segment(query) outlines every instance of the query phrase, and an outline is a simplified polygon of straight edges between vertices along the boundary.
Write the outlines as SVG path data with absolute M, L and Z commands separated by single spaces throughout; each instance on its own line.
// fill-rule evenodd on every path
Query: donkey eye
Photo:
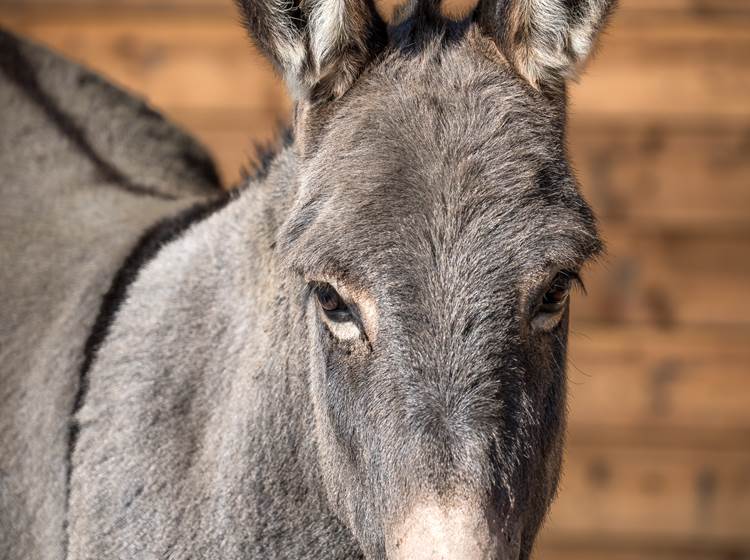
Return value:
M 320 306 L 326 317 L 332 321 L 339 322 L 353 321 L 353 316 L 349 307 L 335 289 L 330 284 L 322 283 L 316 287 L 315 292 Z
M 543 295 L 537 307 L 533 321 L 534 326 L 542 330 L 551 330 L 558 325 L 568 302 L 571 289 L 573 282 L 577 280 L 577 274 L 569 272 L 560 272 L 549 286 Z
M 332 313 L 345 308 L 343 300 L 333 287 L 327 284 L 324 284 L 317 289 L 317 297 L 322 309 L 328 313 Z
M 363 332 L 360 322 L 356 314 L 335 289 L 334 287 L 329 284 L 321 282 L 315 285 L 314 290 L 319 305 L 322 312 L 321 315 L 330 333 L 336 338 L 343 341 L 354 341 L 362 338 Z
M 569 296 L 571 285 L 571 281 L 570 276 L 559 274 L 554 281 L 552 285 L 543 296 L 542 307 L 549 310 L 554 310 L 565 304 Z

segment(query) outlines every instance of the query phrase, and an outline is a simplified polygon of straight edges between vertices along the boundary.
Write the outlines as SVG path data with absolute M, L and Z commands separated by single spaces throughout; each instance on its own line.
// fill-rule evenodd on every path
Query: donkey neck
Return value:
M 241 349 L 235 372 L 228 370 L 230 391 L 226 393 L 227 402 L 212 433 L 222 433 L 222 439 L 215 442 L 217 456 L 237 458 L 216 465 L 219 479 L 235 479 L 236 496 L 253 518 L 252 557 L 345 558 L 359 558 L 361 553 L 351 534 L 329 508 L 322 481 L 308 384 L 309 352 L 302 299 L 303 282 L 280 263 L 277 251 L 278 234 L 297 198 L 299 185 L 298 164 L 295 146 L 286 146 L 269 164 L 260 178 L 245 185 L 236 202 L 235 213 L 219 216 L 215 227 L 240 233 L 226 244 L 230 259 L 237 257 L 242 267 L 232 284 L 225 283 L 230 300 L 243 296 L 234 290 L 252 286 L 254 293 L 245 300 L 259 311 L 254 319 L 231 313 L 233 338 Z M 238 453 L 237 441 L 245 442 L 242 451 Z M 286 545 L 279 547 L 279 538 L 286 540 Z M 255 255 L 248 259 L 248 246 Z M 219 282 L 223 272 L 219 269 L 216 273 Z
M 108 557 L 127 549 L 129 555 L 241 558 L 283 558 L 358 557 L 360 553 L 348 531 L 330 510 L 321 481 L 307 380 L 308 355 L 299 280 L 285 273 L 276 256 L 274 239 L 296 192 L 296 165 L 293 150 L 285 149 L 270 166 L 265 177 L 250 181 L 227 205 L 192 226 L 158 252 L 137 274 L 90 369 L 90 386 L 78 415 L 82 427 L 73 458 L 70 511 L 71 549 L 92 557 Z M 85 535 L 105 535 L 90 540 Z

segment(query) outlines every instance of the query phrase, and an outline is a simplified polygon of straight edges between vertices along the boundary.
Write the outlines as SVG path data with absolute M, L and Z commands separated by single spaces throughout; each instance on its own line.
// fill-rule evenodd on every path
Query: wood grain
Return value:
M 612 323 L 632 323 L 657 325 L 666 328 L 683 324 L 702 325 L 746 325 L 750 319 L 750 300 L 747 296 L 750 279 L 750 238 L 745 235 L 724 234 L 695 230 L 687 233 L 664 231 L 643 231 L 637 224 L 625 226 L 612 225 L 605 223 L 602 228 L 602 234 L 608 245 L 608 255 L 599 263 L 589 268 L 584 278 L 588 292 L 587 297 L 578 297 L 573 308 L 573 319 Z
M 592 544 L 588 541 L 562 543 L 558 542 L 550 543 L 542 539 L 531 557 L 535 560 L 703 560 L 750 560 L 750 555 L 732 547 L 713 547 L 695 550 L 695 547 L 666 546 L 657 544 L 634 544 L 630 542 L 619 542 L 608 545 L 604 543 Z
M 700 441 L 729 443 L 741 440 L 750 446 L 750 410 L 748 395 L 750 381 L 750 329 L 718 329 L 686 328 L 670 330 L 636 327 L 614 327 L 606 328 L 582 324 L 573 326 L 570 336 L 570 352 L 568 372 L 571 439 L 580 442 L 612 439 L 665 442 L 671 445 Z
M 720 449 L 694 447 L 662 448 L 613 446 L 599 444 L 595 446 L 569 445 L 560 496 L 554 505 L 544 535 L 548 541 L 582 540 L 606 542 L 626 542 L 689 543 L 714 546 L 733 546 L 747 551 L 750 544 L 750 448 Z
M 621 223 L 637 224 L 640 230 L 655 230 L 749 232 L 750 225 L 750 121 L 707 119 L 695 121 L 644 118 L 633 120 L 602 119 L 596 120 L 573 119 L 569 132 L 569 142 L 573 161 L 587 197 L 601 218 L 610 224 Z
M 579 117 L 653 117 L 683 119 L 687 117 L 736 118 L 747 117 L 750 110 L 747 94 L 750 83 L 750 70 L 746 53 L 750 51 L 750 22 L 746 14 L 720 18 L 703 16 L 698 12 L 682 12 L 678 14 L 621 11 L 616 14 L 606 34 L 606 45 L 595 58 L 580 83 L 571 87 L 572 115 Z

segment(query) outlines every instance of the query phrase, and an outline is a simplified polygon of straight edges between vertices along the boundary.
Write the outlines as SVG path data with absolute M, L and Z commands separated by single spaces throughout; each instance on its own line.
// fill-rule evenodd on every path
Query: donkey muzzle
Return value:
M 509 536 L 492 507 L 479 506 L 469 500 L 454 501 L 449 504 L 428 500 L 415 505 L 402 522 L 395 526 L 387 540 L 387 559 L 392 560 L 517 560 L 519 556 L 519 546 L 516 530 Z

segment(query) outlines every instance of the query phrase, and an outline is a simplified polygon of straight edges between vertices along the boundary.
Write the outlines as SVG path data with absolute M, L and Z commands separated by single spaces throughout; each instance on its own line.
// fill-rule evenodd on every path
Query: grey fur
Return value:
M 477 10 L 477 20 L 485 31 L 495 38 L 499 48 L 521 76 L 536 87 L 561 88 L 567 79 L 575 78 L 595 47 L 596 40 L 616 5 L 616 0 L 480 0 Z
M 0 307 L 2 316 L 0 323 L 0 559 L 51 559 L 64 557 L 68 456 L 68 432 L 85 342 L 113 276 L 144 230 L 163 217 L 172 215 L 217 191 L 218 185 L 211 161 L 200 147 L 141 103 L 91 73 L 44 50 L 0 31 Z
M 235 0 L 243 15 L 246 25 L 253 30 L 253 39 L 284 76 L 294 98 L 339 96 L 350 87 L 353 81 L 371 59 L 374 52 L 384 40 L 385 26 L 378 16 L 372 0 L 308 0 L 304 2 L 289 0 Z
M 297 105 L 294 143 L 279 152 L 262 178 L 249 180 L 239 196 L 167 243 L 137 273 L 95 352 L 75 420 L 80 429 L 73 443 L 68 518 L 69 558 L 383 558 L 394 549 L 393 529 L 423 497 L 474 496 L 500 521 L 497 529 L 507 544 L 498 558 L 527 559 L 557 484 L 563 440 L 567 311 L 549 332 L 534 327 L 538 303 L 558 270 L 575 273 L 601 249 L 593 215 L 581 197 L 567 162 L 564 144 L 565 91 L 537 90 L 503 59 L 495 36 L 471 18 L 459 23 L 444 22 L 431 4 L 408 7 L 386 40 L 356 39 L 368 49 L 361 65 L 342 67 L 343 76 L 310 73 Z M 74 274 L 64 285 L 83 289 L 84 296 L 8 277 L 2 308 L 36 313 L 2 336 L 17 346 L 18 356 L 3 366 L 3 387 L 13 404 L 0 421 L 26 430 L 2 445 L 3 457 L 50 466 L 48 536 L 31 538 L 3 517 L 3 535 L 18 559 L 36 552 L 57 559 L 65 504 L 63 483 L 66 410 L 71 410 L 84 341 L 96 313 L 97 302 L 138 229 L 193 199 L 169 190 L 178 201 L 150 198 L 152 214 L 130 206 L 110 211 L 128 224 L 122 244 L 98 244 L 95 270 L 81 269 L 68 254 L 89 240 L 61 240 L 67 248 L 54 255 L 45 236 L 27 238 L 37 252 L 24 276 Z M 317 302 L 321 282 L 331 282 L 349 294 L 362 335 L 343 341 Z M 19 463 L 3 464 L 3 481 L 16 519 L 36 514 L 41 485 L 19 473 Z M 269 3 L 259 2 L 247 18 L 255 35 L 284 70 L 285 50 L 264 38 L 291 33 Z M 25 419 L 18 411 L 37 402 L 25 391 L 38 387 L 58 404 L 50 433 L 38 417 Z M 17 328 L 36 338 L 59 315 L 80 321 L 80 329 L 52 328 L 45 348 L 17 339 Z M 25 364 L 65 352 L 56 386 L 43 384 L 52 366 Z M 20 218 L 3 223 L 4 240 L 22 231 L 29 212 L 16 211 Z M 4 271 L 25 258 L 23 244 L 13 243 Z M 103 225 L 76 208 L 76 216 L 102 236 Z M 306 57 L 314 56 L 308 42 L 301 42 Z M 50 305 L 64 301 L 67 315 Z M 42 294 L 45 304 L 27 303 Z M 24 441 L 40 448 L 28 453 Z

